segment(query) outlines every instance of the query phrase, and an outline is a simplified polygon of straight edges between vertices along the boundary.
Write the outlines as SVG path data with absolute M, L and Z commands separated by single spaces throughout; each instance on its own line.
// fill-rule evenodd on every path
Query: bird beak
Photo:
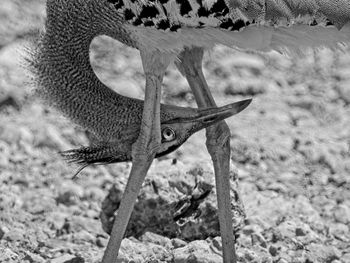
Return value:
M 221 107 L 213 108 L 199 109 L 197 114 L 200 115 L 195 117 L 189 121 L 193 122 L 200 122 L 206 126 L 206 127 L 223 120 L 227 118 L 237 114 L 247 108 L 250 103 L 251 103 L 252 99 L 248 99 L 229 104 Z
M 182 123 L 196 123 L 197 128 L 196 130 L 202 129 L 234 115 L 237 114 L 243 110 L 251 103 L 252 99 L 247 99 L 230 104 L 220 107 L 211 108 L 197 109 L 195 114 L 191 114 L 191 116 L 179 118 L 175 118 L 171 120 L 167 121 L 161 124 Z

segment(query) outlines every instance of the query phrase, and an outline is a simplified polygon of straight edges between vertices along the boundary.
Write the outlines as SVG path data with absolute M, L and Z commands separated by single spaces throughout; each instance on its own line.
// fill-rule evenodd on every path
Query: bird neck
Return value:
M 91 41 L 98 35 L 104 34 L 118 36 L 125 43 L 127 34 L 123 31 L 116 13 L 105 1 L 97 0 L 47 0 L 47 14 L 46 29 L 41 38 L 37 49 L 34 53 L 31 63 L 33 67 L 36 78 L 38 94 L 78 124 L 92 132 L 100 140 L 111 140 L 125 124 L 141 117 L 142 109 L 142 101 L 122 96 L 111 90 L 98 79 L 91 66 L 89 58 L 89 49 Z

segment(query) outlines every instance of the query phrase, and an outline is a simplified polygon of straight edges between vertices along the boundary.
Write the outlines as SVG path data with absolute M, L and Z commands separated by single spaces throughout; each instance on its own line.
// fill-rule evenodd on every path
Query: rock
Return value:
M 261 234 L 257 233 L 254 233 L 251 235 L 252 245 L 258 245 L 264 248 L 267 248 L 267 244 L 265 239 Z
M 17 229 L 14 229 L 9 231 L 4 235 L 4 239 L 8 240 L 9 241 L 23 241 L 24 237 L 24 232 Z
M 6 226 L 2 226 L 1 228 L 0 226 L 0 241 L 5 235 L 6 234 L 10 231 L 9 230 Z
M 94 243 L 95 239 L 95 236 L 87 231 L 86 230 L 83 230 L 79 231 L 80 232 L 74 234 L 74 240 L 80 242 L 85 242 Z
M 350 81 L 348 81 L 343 83 L 337 87 L 339 93 L 339 97 L 345 101 L 346 103 L 350 103 L 350 88 L 349 90 Z
M 318 262 L 333 262 L 333 260 L 336 260 L 341 258 L 342 257 L 342 253 L 335 247 L 321 244 L 317 244 L 313 243 L 314 244 L 310 244 L 307 248 L 310 252 L 311 257 L 310 258 L 311 261 Z
M 252 250 L 245 248 L 240 251 L 237 252 L 237 256 L 244 262 L 258 263 L 259 258 L 257 254 Z
M 45 259 L 40 256 L 40 255 L 32 253 L 28 251 L 25 253 L 27 254 L 24 259 L 25 260 L 27 260 L 32 263 L 44 263 L 45 261 Z
M 346 253 L 344 254 L 343 254 L 341 258 L 343 263 L 347 263 L 350 262 L 350 253 Z
M 84 190 L 84 198 L 91 199 L 100 202 L 105 198 L 105 191 L 100 188 L 101 187 L 94 186 L 90 186 L 85 189 Z
M 63 204 L 67 206 L 71 206 L 77 204 L 79 199 L 82 198 L 84 194 L 84 190 L 81 186 L 74 183 L 70 182 L 70 184 L 64 184 L 60 190 L 60 191 L 56 199 L 56 202 L 59 204 Z
M 11 250 L 12 249 L 0 247 L 0 262 L 13 262 L 17 261 L 19 257 L 18 254 L 17 254 Z
M 180 248 L 174 249 L 173 253 L 174 257 L 174 263 L 185 263 L 189 262 L 194 263 L 222 263 L 222 258 L 221 256 L 216 254 L 211 251 L 211 247 L 209 243 L 203 240 L 198 240 L 192 242 L 185 246 Z
M 338 223 L 334 224 L 331 224 L 329 227 L 329 233 L 335 237 L 336 239 L 341 240 L 345 242 L 350 242 L 350 234 L 349 236 L 350 231 L 348 226 L 344 224 Z
M 278 250 L 277 247 L 276 247 L 272 245 L 269 247 L 269 253 L 274 257 L 278 254 Z
M 297 227 L 295 230 L 296 237 L 297 236 L 305 236 L 306 235 L 306 231 L 305 233 L 304 229 Z
M 65 254 L 57 258 L 52 259 L 50 262 L 53 263 L 83 263 L 84 261 L 85 260 L 80 257 L 76 257 L 73 255 L 67 254 Z
M 341 223 L 346 224 L 350 223 L 350 208 L 348 206 L 342 205 L 340 205 L 336 207 L 334 211 L 334 216 L 336 221 Z
M 222 252 L 222 241 L 221 237 L 214 237 L 212 240 L 213 248 L 214 246 L 217 250 Z
M 141 241 L 151 243 L 160 245 L 166 248 L 172 248 L 173 246 L 173 245 L 170 239 L 166 237 L 150 232 L 146 232 L 146 233 L 142 235 L 140 239 Z
M 107 247 L 108 241 L 106 238 L 101 237 L 97 237 L 96 240 L 96 245 L 99 247 L 103 247 L 101 248 L 106 247 Z
M 172 255 L 164 248 L 158 245 L 150 243 L 148 244 L 144 244 L 133 238 L 125 238 L 122 242 L 120 251 L 118 259 L 118 262 L 124 262 L 122 263 L 133 262 L 142 263 L 147 262 L 147 259 L 156 259 L 162 261 L 169 261 Z
M 171 238 L 172 245 L 175 249 L 178 248 L 183 247 L 187 245 L 187 242 L 181 239 L 177 238 L 173 238 L 172 240 Z

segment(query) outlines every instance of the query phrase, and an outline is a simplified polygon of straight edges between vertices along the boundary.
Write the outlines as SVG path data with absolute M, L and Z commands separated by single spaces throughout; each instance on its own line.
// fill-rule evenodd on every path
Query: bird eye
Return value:
M 170 128 L 165 128 L 164 130 L 163 128 L 162 134 L 162 138 L 163 136 L 164 140 L 168 142 L 174 140 L 176 135 L 175 134 L 174 130 L 173 130 Z

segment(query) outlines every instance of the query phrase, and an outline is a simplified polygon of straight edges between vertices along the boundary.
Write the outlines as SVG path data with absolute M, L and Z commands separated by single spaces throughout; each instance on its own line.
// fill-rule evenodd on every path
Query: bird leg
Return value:
M 228 126 L 225 121 L 222 121 L 205 129 L 207 138 L 206 145 L 213 162 L 215 175 L 217 194 L 219 219 L 223 250 L 223 263 L 236 263 L 235 240 L 233 230 L 233 226 L 230 193 L 230 177 L 229 173 L 230 151 L 230 131 Z M 186 78 L 194 94 L 195 99 L 199 108 L 215 107 L 216 105 L 207 84 L 202 71 L 202 60 L 204 52 L 202 48 L 186 48 L 179 55 L 179 60 L 175 62 L 176 65 L 180 71 Z
M 140 132 L 137 140 L 132 147 L 132 167 L 120 206 L 117 213 L 116 219 L 113 226 L 109 242 L 102 260 L 103 263 L 113 263 L 117 261 L 118 252 L 136 200 L 140 189 L 149 168 L 161 144 L 160 123 L 160 110 L 161 84 L 165 71 L 171 60 L 170 55 L 157 52 L 146 52 L 140 51 L 144 70 L 146 77 L 146 81 L 145 98 Z

